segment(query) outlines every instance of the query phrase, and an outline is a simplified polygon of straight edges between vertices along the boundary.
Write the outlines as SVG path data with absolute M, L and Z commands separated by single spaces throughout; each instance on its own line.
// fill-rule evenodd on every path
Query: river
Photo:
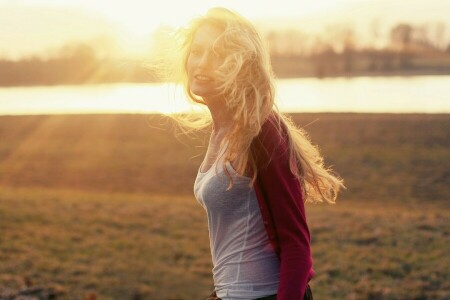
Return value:
M 278 106 L 282 112 L 359 112 L 384 113 L 450 113 L 450 76 L 413 76 L 411 77 L 367 77 L 318 79 L 310 78 L 280 79 L 276 81 Z M 169 113 L 190 111 L 191 107 L 187 104 L 181 87 L 168 84 L 155 83 L 145 84 L 122 83 L 118 84 L 110 84 L 71 86 L 6 87 L 0 88 L 0 115 L 55 114 L 105 113 Z

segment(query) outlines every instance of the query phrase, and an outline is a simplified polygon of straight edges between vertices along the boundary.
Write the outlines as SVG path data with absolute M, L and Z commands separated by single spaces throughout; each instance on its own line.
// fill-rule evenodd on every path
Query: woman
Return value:
M 277 111 L 275 105 L 274 81 L 268 53 L 259 35 L 251 23 L 236 13 L 223 8 L 215 8 L 208 11 L 205 16 L 196 19 L 184 30 L 182 78 L 187 95 L 192 101 L 205 105 L 209 111 L 208 117 L 191 122 L 185 118 L 177 117 L 182 124 L 197 128 L 212 127 L 208 148 L 194 184 L 194 192 L 197 199 L 207 212 L 215 289 L 208 299 L 277 299 L 281 300 L 312 299 L 312 294 L 308 283 L 314 275 L 310 245 L 310 235 L 305 214 L 304 201 L 335 203 L 337 193 L 343 185 L 342 180 L 323 167 L 323 160 L 318 151 L 309 141 L 304 131 L 298 128 L 285 116 Z

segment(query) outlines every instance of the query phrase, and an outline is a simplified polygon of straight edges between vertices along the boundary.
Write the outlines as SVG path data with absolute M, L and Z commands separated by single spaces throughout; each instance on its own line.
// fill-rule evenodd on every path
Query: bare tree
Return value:
M 432 30 L 431 39 L 432 43 L 437 50 L 444 50 L 448 41 L 445 40 L 446 27 L 444 23 L 442 22 L 437 22 L 432 24 Z
M 390 38 L 391 36 L 391 42 L 394 47 L 394 48 L 398 48 L 401 50 L 407 48 L 410 44 L 412 40 L 413 27 L 411 25 L 402 23 L 395 26 L 391 29 Z
M 413 31 L 413 27 L 409 24 L 402 23 L 397 25 L 392 28 L 390 33 L 391 43 L 394 50 L 398 51 L 399 59 L 399 63 L 402 68 L 406 68 L 410 67 L 411 61 L 411 56 L 409 52 L 410 46 L 412 41 Z

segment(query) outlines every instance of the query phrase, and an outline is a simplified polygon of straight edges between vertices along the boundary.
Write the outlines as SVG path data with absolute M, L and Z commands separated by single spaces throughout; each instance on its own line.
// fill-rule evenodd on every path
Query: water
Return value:
M 416 76 L 414 77 L 371 77 L 316 79 L 312 78 L 282 79 L 277 81 L 278 103 L 280 110 L 287 112 L 355 112 L 426 113 L 450 113 L 450 76 Z M 18 87 L 0 88 L 0 115 L 96 113 L 166 113 L 187 111 L 191 109 L 184 97 L 181 86 L 175 89 L 173 85 L 163 84 L 127 84 L 110 84 L 79 86 L 29 87 Z M 202 109 L 196 106 L 195 110 Z

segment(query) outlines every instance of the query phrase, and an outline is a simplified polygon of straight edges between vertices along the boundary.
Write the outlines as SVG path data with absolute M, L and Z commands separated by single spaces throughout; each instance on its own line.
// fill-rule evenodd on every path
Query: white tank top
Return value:
M 279 286 L 279 260 L 267 236 L 264 226 L 254 188 L 249 186 L 251 178 L 239 175 L 227 161 L 226 166 L 234 180 L 234 185 L 230 190 L 226 191 L 230 180 L 223 171 L 221 159 L 215 163 L 207 172 L 201 172 L 202 166 L 200 166 L 194 186 L 195 197 L 205 210 L 207 214 L 211 252 L 213 265 L 212 270 L 215 288 L 218 297 L 224 300 L 239 299 L 253 299 L 270 295 L 276 294 Z

